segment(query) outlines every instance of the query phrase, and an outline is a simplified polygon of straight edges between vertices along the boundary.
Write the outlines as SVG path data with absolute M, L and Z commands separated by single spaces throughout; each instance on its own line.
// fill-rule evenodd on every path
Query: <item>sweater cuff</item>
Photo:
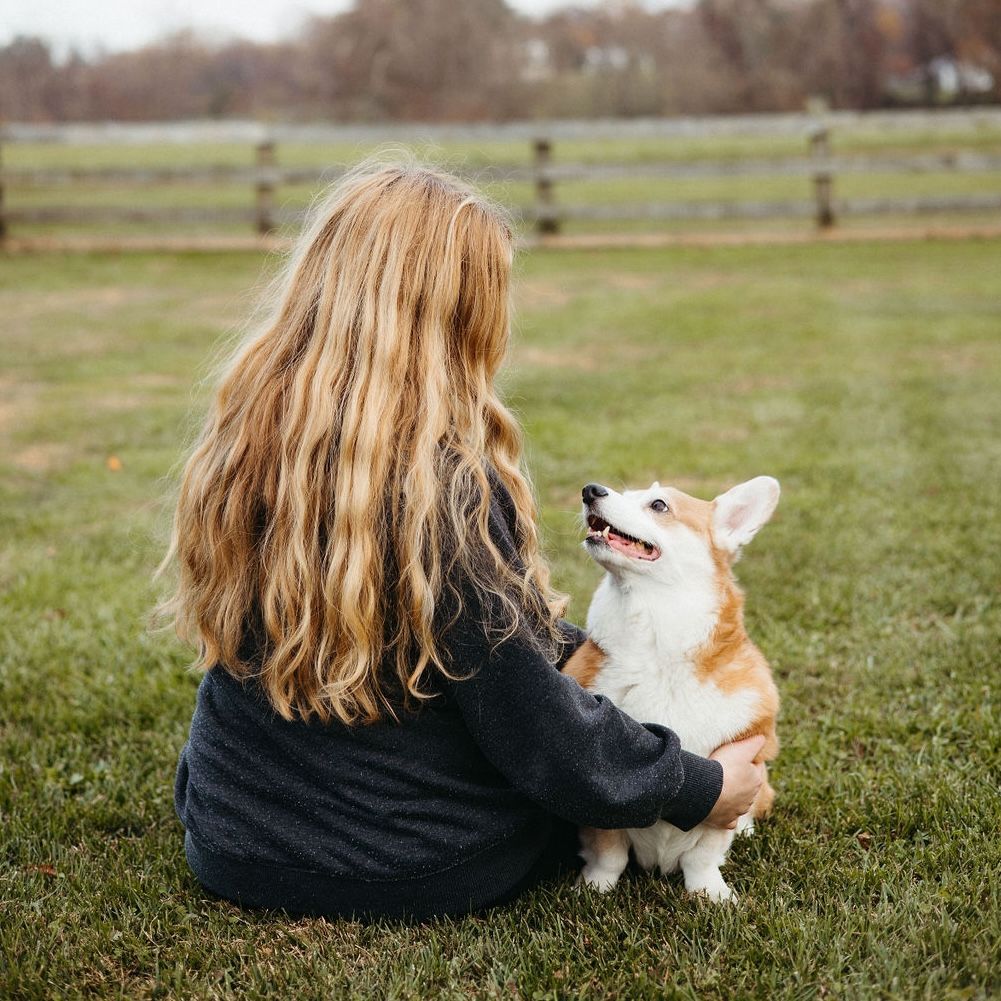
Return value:
M 571 656 L 588 638 L 587 632 L 575 624 L 563 619 L 557 619 L 556 626 L 562 638 L 562 643 L 555 666 L 561 671 Z
M 719 762 L 682 750 L 679 752 L 684 774 L 683 782 L 673 799 L 662 811 L 662 818 L 683 831 L 688 831 L 706 819 L 721 794 L 723 782 L 723 767 Z

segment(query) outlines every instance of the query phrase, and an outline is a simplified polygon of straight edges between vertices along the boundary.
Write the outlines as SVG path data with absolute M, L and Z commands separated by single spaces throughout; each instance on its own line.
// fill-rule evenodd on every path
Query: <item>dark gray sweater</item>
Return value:
M 284 720 L 273 711 L 256 682 L 240 683 L 219 666 L 209 671 L 201 682 L 188 741 L 181 753 L 175 787 L 176 810 L 186 829 L 186 855 L 194 874 L 209 891 L 240 903 L 309 914 L 408 917 L 466 913 L 505 899 L 525 884 L 549 849 L 559 821 L 606 828 L 645 827 L 662 818 L 687 830 L 708 816 L 722 788 L 721 765 L 681 750 L 676 735 L 662 726 L 635 722 L 606 699 L 587 693 L 557 668 L 584 639 L 584 632 L 564 622 L 565 643 L 557 665 L 546 659 L 524 631 L 492 649 L 474 593 L 463 593 L 464 612 L 448 631 L 445 641 L 453 663 L 472 669 L 472 676 L 457 682 L 438 681 L 436 698 L 399 720 L 358 727 Z M 498 483 L 491 507 L 491 532 L 503 551 L 515 559 L 513 507 Z

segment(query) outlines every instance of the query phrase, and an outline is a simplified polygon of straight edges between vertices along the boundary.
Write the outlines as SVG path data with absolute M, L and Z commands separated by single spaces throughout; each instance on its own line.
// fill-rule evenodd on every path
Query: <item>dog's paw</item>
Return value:
M 616 886 L 620 873 L 594 866 L 588 865 L 583 868 L 576 884 L 578 888 L 589 888 L 601 893 L 609 892 Z
M 725 883 L 720 875 L 715 878 L 707 879 L 704 883 L 690 884 L 686 881 L 686 890 L 689 895 L 702 898 L 717 903 L 737 904 L 738 898 L 734 891 Z

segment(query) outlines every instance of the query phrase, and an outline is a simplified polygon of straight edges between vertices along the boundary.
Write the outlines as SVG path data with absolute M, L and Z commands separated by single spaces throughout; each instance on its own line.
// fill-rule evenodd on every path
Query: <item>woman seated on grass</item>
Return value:
M 466 913 L 507 900 L 575 860 L 575 826 L 642 827 L 664 818 L 686 829 L 705 819 L 726 827 L 749 807 L 761 780 L 751 745 L 729 745 L 709 760 L 684 752 L 669 729 L 637 723 L 557 670 L 585 636 L 561 618 L 540 548 L 531 488 L 522 470 L 520 428 L 496 395 L 494 380 L 508 345 L 512 235 L 498 211 L 450 176 L 410 165 L 362 168 L 340 183 L 318 210 L 287 270 L 269 320 L 233 357 L 182 481 L 172 543 L 180 580 L 168 608 L 181 635 L 197 646 L 202 678 L 188 742 L 181 753 L 175 788 L 188 862 L 205 889 L 241 904 L 304 914 L 411 917 Z

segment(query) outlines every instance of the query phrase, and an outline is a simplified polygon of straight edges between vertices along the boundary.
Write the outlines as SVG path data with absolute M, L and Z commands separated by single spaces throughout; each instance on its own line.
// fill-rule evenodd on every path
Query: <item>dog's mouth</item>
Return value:
M 654 545 L 616 529 L 603 519 L 593 514 L 587 516 L 587 526 L 588 530 L 586 542 L 598 545 L 604 545 L 630 558 L 651 561 L 658 559 L 661 554 L 660 550 Z

